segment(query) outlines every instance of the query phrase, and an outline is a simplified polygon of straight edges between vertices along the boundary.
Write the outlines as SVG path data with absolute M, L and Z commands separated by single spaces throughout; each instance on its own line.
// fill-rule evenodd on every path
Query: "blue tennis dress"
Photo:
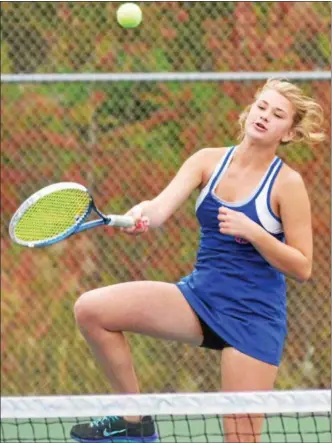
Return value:
M 176 284 L 192 308 L 210 327 L 215 333 L 239 351 L 255 358 L 273 365 L 279 365 L 287 330 L 286 291 L 285 276 L 278 270 L 269 264 L 261 254 L 249 243 L 243 239 L 223 234 L 219 232 L 218 209 L 224 206 L 243 213 L 280 241 L 285 241 L 281 221 L 272 211 L 270 203 L 271 188 L 282 165 L 281 159 L 275 157 L 261 181 L 250 197 L 244 201 L 233 203 L 224 202 L 216 196 L 215 190 L 221 178 L 227 169 L 237 147 L 228 148 L 228 150 L 217 166 L 209 181 L 198 197 L 196 204 L 196 214 L 201 227 L 201 235 L 196 264 L 192 273 Z

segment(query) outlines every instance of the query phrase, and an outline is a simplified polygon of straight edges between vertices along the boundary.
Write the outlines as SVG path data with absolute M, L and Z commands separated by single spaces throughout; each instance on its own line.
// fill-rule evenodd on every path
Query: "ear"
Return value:
M 294 134 L 295 135 L 293 130 L 292 129 L 288 131 L 288 133 L 283 136 L 281 140 L 282 143 L 288 143 L 294 138 Z

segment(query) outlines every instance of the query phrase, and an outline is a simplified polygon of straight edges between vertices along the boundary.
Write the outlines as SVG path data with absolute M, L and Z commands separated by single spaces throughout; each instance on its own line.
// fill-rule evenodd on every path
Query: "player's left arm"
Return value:
M 312 233 L 310 201 L 302 178 L 299 174 L 290 168 L 286 167 L 286 170 L 282 177 L 279 181 L 276 192 L 285 238 L 285 243 L 281 242 L 260 226 L 244 214 L 229 208 L 220 207 L 218 216 L 220 232 L 227 235 L 239 236 L 249 241 L 271 265 L 275 267 L 285 274 L 301 281 L 307 280 L 311 277 L 313 248 Z
M 253 229 L 251 242 L 255 247 L 266 259 L 269 263 L 291 277 L 304 281 L 310 279 L 312 268 L 313 242 L 310 203 L 307 191 L 301 175 L 289 168 L 278 187 L 278 199 L 281 219 L 285 237 L 285 243 L 280 242 L 271 235 L 262 229 Z

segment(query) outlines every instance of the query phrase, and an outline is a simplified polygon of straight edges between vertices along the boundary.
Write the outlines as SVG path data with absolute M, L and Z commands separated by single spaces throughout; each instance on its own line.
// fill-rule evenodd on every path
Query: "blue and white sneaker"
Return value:
M 155 430 L 155 426 L 151 416 L 144 416 L 139 423 L 130 422 L 119 416 L 106 416 L 100 419 L 94 420 L 89 423 L 78 424 L 72 427 L 71 432 L 71 437 L 77 441 L 84 443 L 149 443 L 157 441 L 158 435 Z

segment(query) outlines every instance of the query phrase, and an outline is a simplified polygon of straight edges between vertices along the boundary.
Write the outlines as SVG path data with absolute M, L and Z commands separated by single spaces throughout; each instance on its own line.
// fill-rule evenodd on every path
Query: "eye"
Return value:
M 265 110 L 263 109 L 265 109 L 265 107 L 261 105 L 257 105 L 259 109 Z
M 275 113 L 275 117 L 279 119 L 282 119 L 283 118 L 282 115 L 276 114 Z

